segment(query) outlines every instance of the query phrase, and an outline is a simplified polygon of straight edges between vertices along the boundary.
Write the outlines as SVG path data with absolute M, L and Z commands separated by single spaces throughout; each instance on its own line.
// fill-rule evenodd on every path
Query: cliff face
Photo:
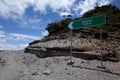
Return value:
M 73 20 L 69 18 L 68 19 L 62 20 L 62 21 L 49 24 L 47 28 L 46 29 L 50 34 L 44 38 L 43 39 L 34 41 L 30 43 L 28 47 L 26 47 L 25 52 L 35 53 L 38 57 L 58 56 L 68 56 L 69 54 L 70 48 L 69 34 L 69 30 L 67 27 L 68 23 Z M 112 8 L 110 7 L 112 6 L 107 7 L 109 6 L 105 7 L 104 6 L 100 8 L 96 8 L 94 11 L 90 11 L 84 14 L 83 17 L 89 17 L 89 15 L 93 14 L 97 15 L 99 13 L 100 15 L 103 11 L 104 12 L 107 14 L 107 24 L 103 26 L 103 48 L 102 48 L 104 60 L 117 61 L 119 61 L 120 59 L 120 15 L 117 14 L 120 14 L 120 10 Z M 73 56 L 78 57 L 80 57 L 86 59 L 99 59 L 100 51 L 99 27 L 95 27 L 93 28 L 89 28 L 85 29 L 75 30 L 73 32 Z M 116 15 L 113 15 L 114 12 L 116 12 Z
M 43 40 L 36 42 L 38 41 L 31 42 L 33 43 L 29 45 L 25 50 L 27 52 L 38 54 L 36 55 L 39 57 L 56 56 L 67 56 L 69 55 L 69 51 L 70 43 L 69 38 L 64 39 L 60 38 L 52 39 L 50 40 L 51 35 L 50 37 L 46 38 L 43 39 Z M 78 57 L 84 58 L 87 59 L 99 59 L 100 51 L 100 41 L 99 39 L 91 38 L 83 38 L 78 35 L 74 35 L 73 40 L 73 56 Z M 118 61 L 120 56 L 119 57 L 120 53 L 120 40 L 115 38 L 116 37 L 112 37 L 110 35 L 107 39 L 103 39 L 103 47 L 102 51 L 103 51 L 104 60 Z M 91 56 L 93 57 L 90 57 Z

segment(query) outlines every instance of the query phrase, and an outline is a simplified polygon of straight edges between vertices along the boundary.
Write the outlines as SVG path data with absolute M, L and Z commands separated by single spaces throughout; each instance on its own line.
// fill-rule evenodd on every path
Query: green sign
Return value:
M 89 27 L 102 25 L 106 23 L 106 17 L 103 13 L 103 15 L 96 16 L 82 19 L 73 21 L 71 22 L 70 23 L 68 26 L 70 29 L 77 29 Z

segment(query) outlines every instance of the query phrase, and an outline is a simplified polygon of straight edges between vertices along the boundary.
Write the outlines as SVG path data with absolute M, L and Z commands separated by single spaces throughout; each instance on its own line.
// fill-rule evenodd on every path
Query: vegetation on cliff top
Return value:
M 104 25 L 103 30 L 105 31 L 102 31 L 106 33 L 111 32 L 117 32 L 115 31 L 120 32 L 120 28 L 119 30 L 120 24 L 120 9 L 114 6 L 110 5 L 104 5 L 106 6 L 98 7 L 97 7 L 93 10 L 91 10 L 85 13 L 85 14 L 78 18 L 72 19 L 70 15 L 68 18 L 67 18 L 57 22 L 49 23 L 46 29 L 49 33 L 49 37 L 51 35 L 59 34 L 63 33 L 63 34 L 69 31 L 68 27 L 67 27 L 69 23 L 73 20 L 75 20 L 88 17 L 93 16 L 99 15 L 102 14 L 106 14 L 107 18 L 107 23 L 108 24 Z M 99 27 L 94 27 L 90 28 L 86 28 L 90 30 L 88 31 L 96 32 L 94 33 L 99 32 Z M 81 30 L 74 30 L 78 32 L 84 29 L 79 29 Z

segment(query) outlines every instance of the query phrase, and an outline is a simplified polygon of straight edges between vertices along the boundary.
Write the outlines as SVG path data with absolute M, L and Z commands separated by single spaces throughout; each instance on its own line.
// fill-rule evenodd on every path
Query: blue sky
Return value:
M 82 15 L 89 10 L 94 9 L 97 3 L 100 6 L 108 4 L 116 5 L 114 6 L 120 7 L 120 0 L 0 0 L 0 50 L 14 50 L 23 49 L 26 45 L 27 47 L 28 43 L 38 39 L 40 39 L 49 34 L 48 33 L 45 29 L 46 28 L 48 23 L 60 20 L 64 18 L 61 16 L 71 14 L 73 18 L 78 17 Z

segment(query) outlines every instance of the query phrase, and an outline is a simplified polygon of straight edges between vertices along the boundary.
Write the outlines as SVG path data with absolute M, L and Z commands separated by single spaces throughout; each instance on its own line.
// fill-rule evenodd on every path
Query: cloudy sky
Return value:
M 0 0 L 0 50 L 4 49 L 5 50 L 15 50 L 22 49 L 26 46 L 27 46 L 29 42 L 39 39 L 43 38 L 44 36 L 48 35 L 48 32 L 44 29 L 46 28 L 48 23 L 63 19 L 62 15 L 72 14 L 73 18 L 78 17 L 82 15 L 89 10 L 94 9 L 97 3 L 100 6 L 108 4 L 116 5 L 114 6 L 120 7 L 120 0 Z

